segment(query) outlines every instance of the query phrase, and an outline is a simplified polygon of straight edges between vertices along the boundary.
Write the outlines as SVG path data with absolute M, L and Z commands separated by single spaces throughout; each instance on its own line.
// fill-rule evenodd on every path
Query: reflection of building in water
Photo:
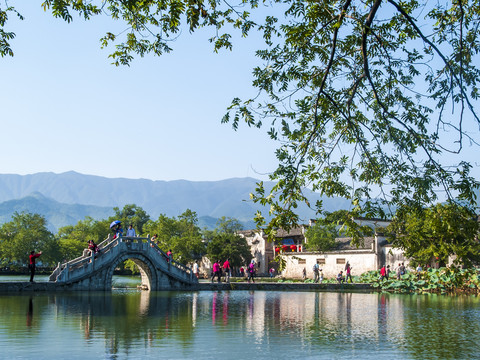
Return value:
M 258 341 L 264 337 L 265 327 L 266 298 L 267 294 L 266 292 L 258 292 L 250 291 L 247 302 L 247 309 L 246 328 L 247 332 L 253 334 Z
M 312 336 L 333 335 L 343 334 L 348 338 L 363 338 L 375 341 L 383 341 L 393 336 L 398 339 L 398 334 L 403 334 L 403 307 L 400 300 L 390 294 L 384 295 L 355 293 L 291 292 L 280 292 L 274 294 L 256 291 L 249 293 L 243 301 L 245 331 L 259 341 L 265 338 L 270 331 L 278 331 L 295 334 L 308 342 Z M 393 310 L 390 305 L 394 305 Z
M 215 325 L 216 320 L 217 306 L 217 299 L 218 293 L 216 292 L 213 293 L 212 305 L 212 309 L 211 313 L 212 315 L 212 325 Z
M 280 304 L 279 308 L 280 326 L 281 329 L 299 326 L 303 327 L 306 322 L 313 322 L 315 315 L 315 293 L 298 293 L 284 292 L 279 295 Z M 302 319 L 301 324 L 297 323 Z
M 397 338 L 399 333 L 403 335 L 403 308 L 401 300 L 389 294 L 385 295 L 356 293 L 292 292 L 281 292 L 275 293 L 252 291 L 242 301 L 242 313 L 246 333 L 250 336 L 254 336 L 257 341 L 264 339 L 270 331 L 278 331 L 294 334 L 304 339 L 323 334 L 347 334 L 350 339 L 362 337 L 376 341 L 382 341 L 393 336 Z M 216 312 L 220 315 L 221 300 L 218 298 Z M 230 304 L 229 308 L 236 308 L 234 304 Z M 227 311 L 223 304 L 223 315 Z M 315 329 L 313 334 L 311 329 Z
M 322 323 L 323 327 L 342 329 L 350 332 L 354 335 L 380 340 L 390 332 L 394 331 L 397 335 L 403 326 L 403 307 L 398 299 L 388 294 L 372 294 L 350 293 L 316 293 L 317 298 L 316 303 L 318 307 L 317 315 Z M 391 307 L 391 302 L 395 302 L 395 306 Z

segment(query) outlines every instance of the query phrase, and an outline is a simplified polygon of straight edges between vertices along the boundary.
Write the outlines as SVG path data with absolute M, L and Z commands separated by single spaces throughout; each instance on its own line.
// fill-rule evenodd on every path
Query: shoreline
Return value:
M 251 283 L 245 282 L 219 283 L 202 282 L 193 286 L 182 288 L 164 290 L 167 291 L 214 291 L 218 290 L 223 291 L 250 290 L 273 291 L 311 291 L 334 292 L 379 292 L 371 284 L 363 283 L 352 283 L 346 284 L 326 283 L 322 284 L 308 283 L 289 283 L 261 282 Z M 0 293 L 40 292 L 88 292 L 88 290 L 69 290 L 68 285 L 51 282 L 20 282 L 11 281 L 7 282 L 0 282 Z

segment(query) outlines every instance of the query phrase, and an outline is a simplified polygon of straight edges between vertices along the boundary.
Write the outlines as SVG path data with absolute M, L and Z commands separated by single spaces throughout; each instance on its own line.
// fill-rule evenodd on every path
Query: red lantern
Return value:
M 282 250 L 285 251 L 289 248 L 288 247 L 287 245 L 282 245 Z
M 280 248 L 279 247 L 275 247 L 275 251 L 276 253 L 280 252 Z
M 298 251 L 301 252 L 302 252 L 302 247 L 300 246 L 298 246 Z
M 297 245 L 291 245 L 290 248 L 292 251 L 295 251 L 297 247 L 295 246 Z

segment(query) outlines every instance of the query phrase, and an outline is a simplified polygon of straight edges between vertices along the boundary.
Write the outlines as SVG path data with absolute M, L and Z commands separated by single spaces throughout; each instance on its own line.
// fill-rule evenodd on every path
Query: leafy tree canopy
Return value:
M 107 238 L 109 231 L 109 226 L 110 222 L 107 220 L 97 221 L 90 217 L 86 217 L 85 219 L 80 221 L 75 226 L 67 226 L 60 228 L 57 235 L 58 245 L 62 260 L 69 260 L 81 256 L 83 249 L 88 247 L 87 242 L 92 239 L 97 245 Z
M 412 258 L 416 263 L 425 264 L 435 261 L 446 264 L 449 256 L 456 255 L 456 262 L 467 266 L 480 261 L 480 243 L 477 238 L 479 230 L 479 224 L 476 214 L 466 207 L 451 202 L 413 211 L 405 211 L 399 210 L 391 225 L 386 229 L 396 235 L 392 238 L 393 245 L 402 249 L 407 257 Z
M 336 244 L 335 240 L 339 235 L 336 224 L 332 223 L 327 224 L 318 220 L 314 225 L 307 230 L 305 235 L 307 240 L 306 247 L 307 249 L 317 251 L 328 251 L 333 249 Z
M 222 262 L 229 259 L 232 266 L 240 266 L 250 263 L 252 256 L 249 246 L 245 238 L 237 234 L 236 231 L 241 230 L 242 227 L 238 220 L 230 218 L 223 217 L 217 222 L 217 227 L 214 231 L 206 232 L 206 236 L 208 240 L 207 251 L 207 257 L 213 262 L 218 260 Z
M 28 264 L 28 257 L 31 251 L 42 252 L 42 256 L 39 260 L 42 264 L 49 265 L 55 264 L 58 260 L 58 251 L 53 234 L 47 228 L 45 218 L 39 214 L 21 213 L 15 212 L 11 221 L 3 224 L 0 228 L 0 257 L 4 265 L 24 265 Z
M 110 55 L 116 65 L 129 64 L 135 55 L 160 54 L 171 51 L 170 43 L 185 26 L 191 31 L 210 25 L 215 31 L 211 39 L 215 50 L 232 47 L 231 32 L 238 30 L 245 37 L 253 30 L 261 32 L 265 45 L 255 53 L 264 63 L 253 70 L 253 86 L 259 90 L 256 96 L 246 100 L 234 99 L 223 121 L 231 123 L 236 130 L 242 120 L 256 128 L 268 123 L 270 138 L 279 140 L 278 167 L 270 177 L 277 185 L 268 193 L 261 182 L 251 199 L 269 207 L 272 218 L 266 229 L 288 228 L 299 220 L 294 211 L 299 202 L 307 202 L 302 190 L 307 186 L 327 196 L 340 196 L 351 199 L 351 216 L 385 217 L 401 206 L 419 210 L 437 201 L 437 190 L 443 190 L 449 200 L 460 200 L 473 208 L 479 184 L 470 174 L 471 164 L 462 160 L 465 145 L 477 144 L 479 120 L 475 110 L 478 101 L 479 53 L 478 31 L 480 10 L 478 1 L 465 0 L 425 2 L 414 0 L 368 0 L 361 2 L 349 0 L 326 1 L 296 0 L 271 1 L 241 0 L 237 2 L 165 0 L 44 0 L 43 7 L 55 16 L 71 22 L 75 13 L 86 19 L 102 15 L 124 22 L 127 30 L 116 34 L 108 31 L 102 39 L 102 47 L 115 43 L 115 51 Z M 5 4 L 0 10 L 0 54 L 13 55 L 10 42 L 15 33 L 6 30 L 8 15 L 15 15 L 15 9 Z M 308 204 L 322 213 L 322 203 Z M 458 154 L 447 163 L 444 154 Z M 261 213 L 256 218 L 261 225 L 264 219 Z
M 234 234 L 238 232 L 239 231 L 243 230 L 243 225 L 236 219 L 228 217 L 222 216 L 217 222 L 215 232 L 219 233 Z
M 201 231 L 197 224 L 198 220 L 197 214 L 188 209 L 177 218 L 170 218 L 164 215 L 160 215 L 157 221 L 149 221 L 145 226 L 145 231 L 151 235 L 158 234 L 158 244 L 163 251 L 172 250 L 174 259 L 182 263 L 186 263 L 191 262 L 200 257 L 205 253 L 205 246 L 203 242 Z

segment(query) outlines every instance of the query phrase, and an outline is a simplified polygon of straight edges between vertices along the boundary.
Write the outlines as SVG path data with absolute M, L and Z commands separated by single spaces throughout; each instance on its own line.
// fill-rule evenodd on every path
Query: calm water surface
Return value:
M 339 359 L 467 359 L 479 358 L 480 320 L 479 298 L 463 296 L 408 295 L 341 293 L 240 291 L 204 292 L 141 292 L 134 290 L 115 290 L 110 293 L 84 292 L 80 293 L 0 295 L 0 358 L 51 359 L 55 358 L 84 359 L 135 359 L 139 358 L 192 359 Z

